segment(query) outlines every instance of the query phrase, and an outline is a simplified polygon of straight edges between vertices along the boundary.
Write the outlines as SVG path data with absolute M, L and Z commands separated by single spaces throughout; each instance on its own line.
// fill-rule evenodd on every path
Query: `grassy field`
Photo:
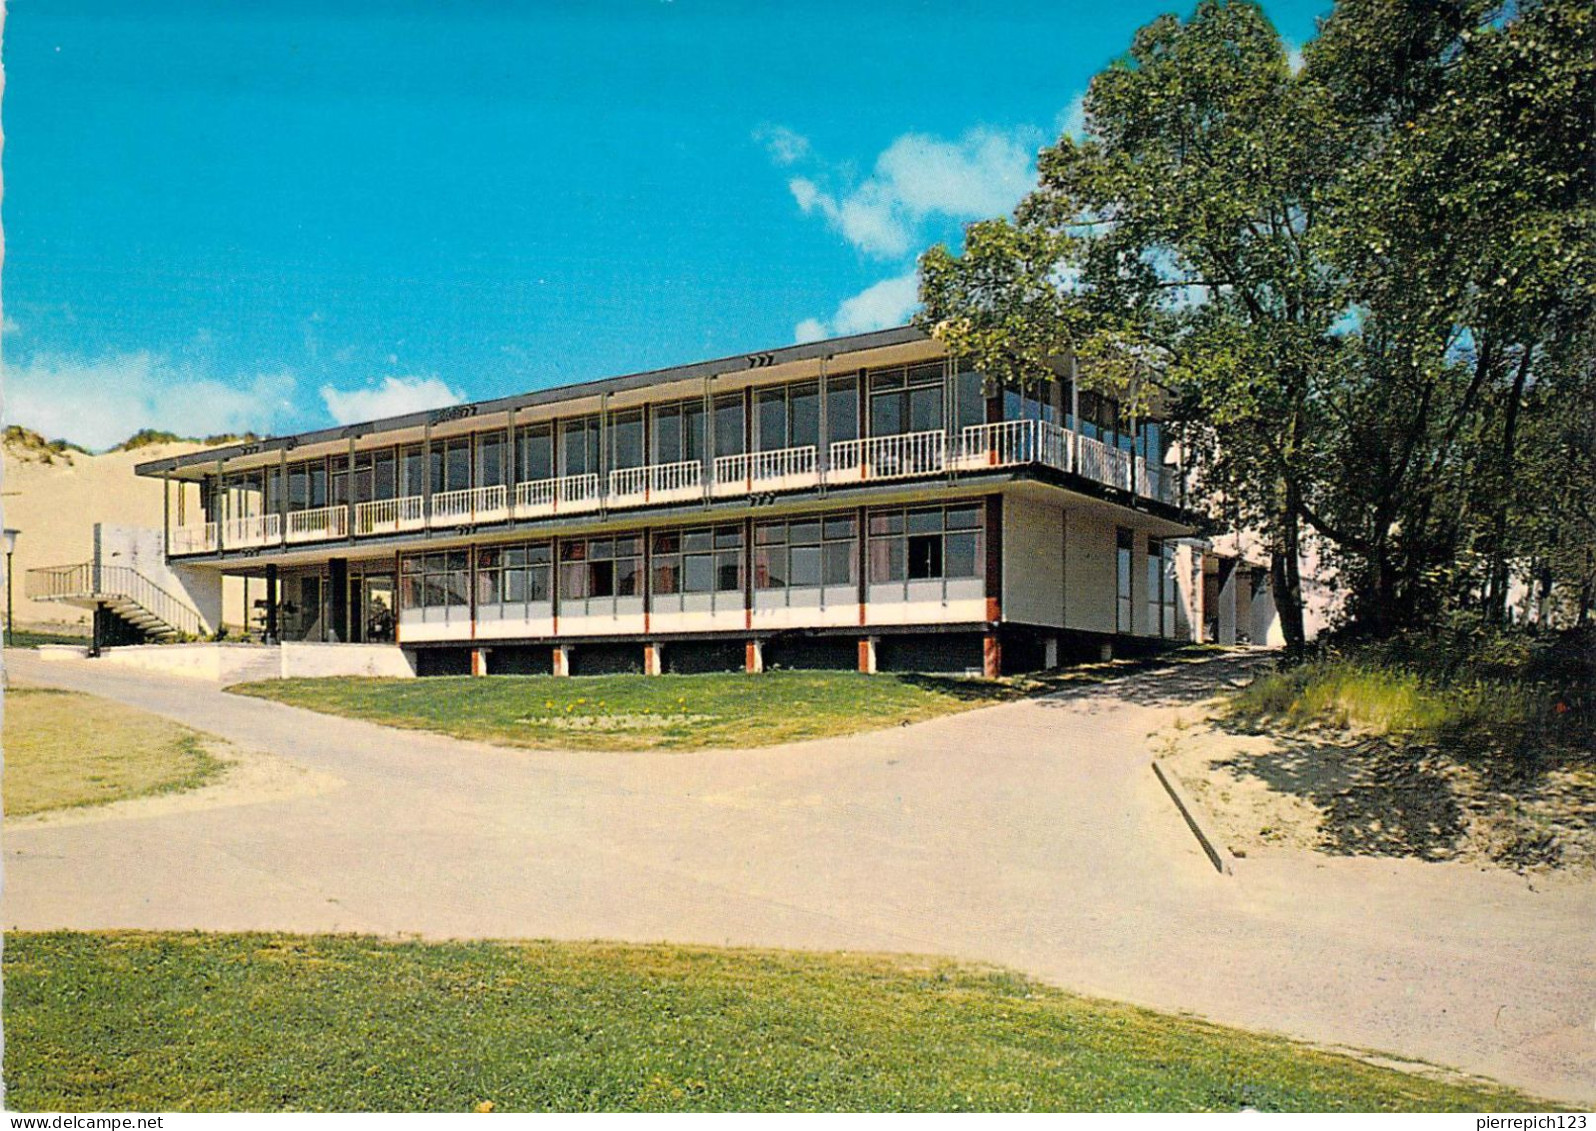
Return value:
M 537 749 L 610 750 L 736 748 L 774 745 L 881 729 L 1121 676 L 1156 663 L 1196 662 L 1212 657 L 1214 649 L 1194 648 L 1145 659 L 1086 665 L 1045 675 L 993 681 L 934 676 L 790 671 L 659 676 L 621 675 L 562 678 L 505 676 L 410 679 L 331 678 L 282 680 L 236 685 L 227 690 L 312 710 L 399 727 L 432 731 L 460 738 Z
M 928 1110 L 1530 1110 L 1545 1104 L 1495 1086 L 1451 1083 L 1376 1067 L 1286 1041 L 1058 992 L 1006 972 L 912 958 L 606 945 L 388 942 L 354 936 L 8 933 L 4 953 L 5 1074 L 9 1107 L 22 1110 L 454 1110 Z
M 34 648 L 42 644 L 67 644 L 87 646 L 91 639 L 86 635 L 73 635 L 29 630 L 18 628 L 13 635 L 12 646 L 20 648 Z
M 203 735 L 154 715 L 86 694 L 46 689 L 12 687 L 5 692 L 3 739 L 5 759 L 4 813 L 11 817 L 70 807 L 102 804 L 127 798 L 198 787 L 220 772 L 222 764 L 205 749 Z

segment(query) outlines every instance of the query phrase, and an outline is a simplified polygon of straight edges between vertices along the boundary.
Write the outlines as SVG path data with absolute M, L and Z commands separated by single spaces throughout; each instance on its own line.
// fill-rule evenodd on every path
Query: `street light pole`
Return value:
M 17 539 L 20 531 L 14 528 L 4 528 L 3 534 L 6 563 L 6 620 L 4 641 L 6 647 L 12 647 L 14 640 L 13 630 L 14 620 L 12 571 L 13 556 Z

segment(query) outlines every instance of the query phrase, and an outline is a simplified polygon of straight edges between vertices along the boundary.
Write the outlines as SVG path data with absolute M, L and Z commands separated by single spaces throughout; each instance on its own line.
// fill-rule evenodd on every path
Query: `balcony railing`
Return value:
M 170 553 L 176 555 L 214 552 L 218 547 L 218 524 L 213 522 L 189 526 L 175 527 L 170 530 Z
M 348 506 L 337 505 L 300 511 L 289 511 L 286 540 L 291 543 L 348 537 Z
M 353 508 L 354 534 L 361 537 L 574 513 L 778 491 L 945 474 L 977 473 L 1002 466 L 1041 465 L 1173 505 L 1178 502 L 1179 482 L 1175 470 L 1148 463 L 1144 458 L 1038 419 L 967 426 L 952 438 L 940 430 L 839 441 L 830 445 L 827 465 L 822 466 L 818 447 L 806 446 L 718 457 L 711 467 L 697 460 L 616 470 L 604 478 L 592 473 L 517 483 L 512 490 L 502 485 L 435 493 L 428 502 L 422 495 L 360 503 Z M 175 555 L 208 553 L 224 549 L 347 538 L 351 508 L 340 505 L 274 515 L 171 529 L 169 552 Z
M 714 461 L 713 493 L 717 496 L 728 496 L 763 491 L 798 489 L 816 485 L 819 481 L 818 447 L 811 445 L 721 457 Z
M 946 468 L 947 436 L 943 431 L 925 431 L 836 442 L 831 445 L 827 481 L 840 483 L 912 477 L 940 472 Z
M 499 485 L 440 492 L 432 495 L 431 525 L 446 526 L 502 521 L 509 517 L 508 492 L 505 486 Z
M 612 506 L 624 506 L 692 500 L 703 497 L 702 463 L 698 461 L 685 461 L 673 463 L 615 470 L 610 473 L 608 503 Z
M 281 540 L 281 516 L 276 514 L 226 519 L 221 528 L 222 546 L 227 549 L 259 547 L 278 544 Z
M 602 500 L 598 474 L 586 474 L 518 483 L 515 490 L 515 517 L 520 518 L 534 518 L 560 513 L 590 511 L 598 508 Z
M 425 525 L 424 496 L 413 495 L 397 498 L 371 501 L 357 504 L 355 508 L 355 532 L 358 536 L 386 534 L 418 529 Z

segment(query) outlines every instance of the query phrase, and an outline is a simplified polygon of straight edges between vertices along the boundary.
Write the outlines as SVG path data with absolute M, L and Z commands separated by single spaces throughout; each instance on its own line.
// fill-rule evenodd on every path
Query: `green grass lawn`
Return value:
M 108 803 L 133 797 L 196 788 L 217 776 L 224 765 L 207 751 L 204 735 L 152 714 L 87 694 L 40 688 L 12 687 L 5 692 L 3 739 L 5 760 L 4 813 L 12 817 L 65 808 Z
M 1214 650 L 1197 648 L 1171 652 L 1155 658 L 1086 665 L 1044 675 L 992 681 L 939 676 L 790 671 L 655 676 L 621 675 L 564 678 L 503 676 L 408 679 L 334 678 L 278 680 L 236 685 L 227 690 L 307 709 L 399 727 L 428 730 L 460 738 L 537 749 L 607 750 L 736 748 L 772 745 L 849 734 L 895 726 L 1124 675 L 1154 663 L 1194 662 L 1209 658 Z
M 14 631 L 11 646 L 22 648 L 35 648 L 42 644 L 68 644 L 86 646 L 92 642 L 88 635 L 74 635 L 19 629 Z
M 1546 1104 L 1495 1086 L 1441 1082 L 1313 1050 L 1301 1044 L 1067 994 L 1002 971 L 913 958 L 594 944 L 390 942 L 358 936 L 8 933 L 4 953 L 4 1068 L 9 1106 L 22 1110 L 470 1110 L 489 1102 L 498 1110 L 1237 1110 L 1531 1110 Z

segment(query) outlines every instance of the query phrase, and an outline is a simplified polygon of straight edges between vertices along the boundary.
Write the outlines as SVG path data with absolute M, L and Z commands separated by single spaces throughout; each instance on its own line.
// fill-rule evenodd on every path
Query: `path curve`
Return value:
M 1596 885 L 1541 881 L 1459 865 L 1280 853 L 1241 860 L 1234 878 L 1215 873 L 1149 770 L 1146 738 L 1247 661 L 1221 660 L 866 735 L 761 750 L 609 754 L 518 751 L 325 716 L 188 682 L 8 652 L 7 665 L 21 681 L 79 689 L 144 708 L 344 782 L 316 794 L 70 825 L 7 828 L 3 917 L 8 927 L 351 931 L 447 937 L 580 938 L 935 953 L 1008 965 L 1067 988 L 1331 1044 L 1390 1052 L 1483 1074 L 1571 1104 L 1596 1104 Z

